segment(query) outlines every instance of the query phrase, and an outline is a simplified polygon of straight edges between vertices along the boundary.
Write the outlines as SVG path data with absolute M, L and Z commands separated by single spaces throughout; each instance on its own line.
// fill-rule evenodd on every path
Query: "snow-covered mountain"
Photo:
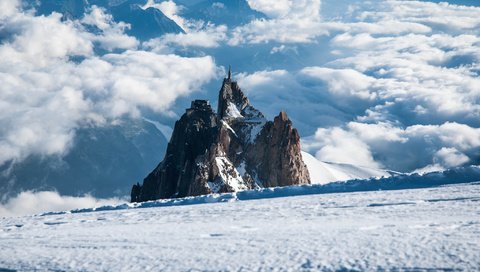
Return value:
M 176 123 L 163 160 L 147 175 L 142 184 L 132 185 L 131 201 L 136 202 L 177 197 L 193 196 L 224 192 L 236 192 L 249 189 L 306 184 L 310 184 L 309 174 L 301 155 L 300 136 L 285 112 L 281 112 L 273 121 L 268 121 L 261 112 L 253 106 L 238 85 L 232 78 L 230 69 L 228 75 L 223 81 L 219 94 L 218 109 L 215 113 L 208 100 L 193 100 L 191 105 Z
M 312 184 L 325 184 L 330 182 L 351 180 L 358 179 L 366 179 L 374 177 L 378 178 L 383 177 L 389 177 L 400 173 L 388 170 L 376 169 L 348 164 L 325 162 L 319 160 L 307 152 L 302 152 L 302 157 L 309 171 Z

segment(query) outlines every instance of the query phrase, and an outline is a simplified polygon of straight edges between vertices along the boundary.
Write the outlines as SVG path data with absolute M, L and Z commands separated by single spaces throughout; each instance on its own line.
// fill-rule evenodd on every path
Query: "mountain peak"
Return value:
M 285 111 L 281 111 L 277 117 L 276 116 L 274 120 L 278 119 L 277 118 L 281 121 L 288 121 L 289 119 L 286 112 Z
M 237 118 L 250 119 L 265 119 L 264 115 L 258 110 L 252 106 L 248 98 L 243 92 L 239 86 L 237 82 L 232 79 L 231 68 L 229 68 L 228 74 L 226 78 L 224 78 L 222 86 L 219 93 L 218 106 L 217 112 L 220 119 L 233 119 Z
M 306 166 L 302 159 L 300 144 L 300 136 L 283 110 L 273 121 L 267 121 L 262 113 L 251 105 L 248 99 L 235 81 L 233 81 L 229 69 L 228 77 L 224 78 L 219 94 L 218 113 L 214 112 L 207 100 L 194 100 L 181 118 L 177 121 L 164 159 L 144 180 L 143 185 L 137 184 L 133 186 L 131 196 L 135 202 L 166 198 L 191 196 L 212 193 L 232 192 L 257 188 L 310 183 L 310 177 Z

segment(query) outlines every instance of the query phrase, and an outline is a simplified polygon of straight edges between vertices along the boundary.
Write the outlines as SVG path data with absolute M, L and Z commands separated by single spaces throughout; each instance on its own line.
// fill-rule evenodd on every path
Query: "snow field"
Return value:
M 352 269 L 357 270 L 460 270 L 475 271 L 480 269 L 480 183 L 468 183 L 420 189 L 311 195 L 206 204 L 92 212 L 53 214 L 15 218 L 0 219 L 0 268 L 26 270 L 109 271 L 193 271 L 198 270 L 217 271 L 221 270 L 236 271 L 331 271 Z

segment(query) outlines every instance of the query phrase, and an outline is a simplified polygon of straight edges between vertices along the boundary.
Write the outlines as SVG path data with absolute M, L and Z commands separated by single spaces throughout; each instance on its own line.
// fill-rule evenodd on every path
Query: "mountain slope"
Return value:
M 87 193 L 97 197 L 107 198 L 107 197 L 128 195 L 132 181 L 141 180 L 145 172 L 154 167 L 156 162 L 162 157 L 167 141 L 160 131 L 152 124 L 146 121 L 138 120 L 126 120 L 119 124 L 78 129 L 71 150 L 63 156 L 32 156 L 25 160 L 0 170 L 0 190 L 4 195 L 0 196 L 5 199 L 26 190 L 55 190 L 64 195 L 82 195 Z
M 386 170 L 378 169 L 374 169 L 366 167 L 352 165 L 348 164 L 344 164 L 325 162 L 320 161 L 310 154 L 306 152 L 302 152 L 302 157 L 309 171 L 311 179 L 311 184 L 325 184 L 331 182 L 340 181 L 344 181 L 356 179 L 366 179 L 376 177 L 389 177 L 395 174 L 400 174 L 395 172 Z

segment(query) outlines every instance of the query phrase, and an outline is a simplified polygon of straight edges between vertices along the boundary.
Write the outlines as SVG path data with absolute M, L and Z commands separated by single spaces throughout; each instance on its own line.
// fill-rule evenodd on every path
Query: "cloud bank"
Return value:
M 329 34 L 321 26 L 321 18 L 320 14 L 321 0 L 298 0 L 294 1 L 288 0 L 275 1 L 267 0 L 248 0 L 250 7 L 264 13 L 271 17 L 268 19 L 260 19 L 254 20 L 247 24 L 235 28 L 228 43 L 231 45 L 237 45 L 247 43 L 254 44 L 263 43 L 267 43 L 271 41 L 286 43 L 306 43 L 313 42 L 315 37 Z
M 140 117 L 142 109 L 146 109 L 160 114 L 167 112 L 176 99 L 200 89 L 202 85 L 216 76 L 217 69 L 212 56 L 191 58 L 161 54 L 140 50 L 136 39 L 123 33 L 128 26 L 123 23 L 117 23 L 102 9 L 94 7 L 79 21 L 61 20 L 61 15 L 56 13 L 49 16 L 34 16 L 32 11 L 24 11 L 18 8 L 18 1 L 3 1 L 0 16 L 0 80 L 2 84 L 0 90 L 0 165 L 6 162 L 21 160 L 32 154 L 39 155 L 63 154 L 68 151 L 77 128 L 86 125 L 101 125 L 125 116 Z M 107 51 L 103 54 L 95 53 L 100 49 Z
M 480 164 L 480 78 L 480 8 L 412 1 L 374 1 L 344 5 L 345 12 L 332 16 L 329 9 L 322 13 L 322 21 L 317 21 L 316 25 L 328 33 L 326 37 L 310 36 L 311 47 L 323 50 L 323 58 L 329 61 L 317 66 L 306 66 L 297 71 L 281 70 L 267 70 L 241 75 L 240 81 L 254 101 L 268 108 L 270 114 L 287 108 L 295 122 L 308 134 L 304 138 L 304 148 L 322 160 L 349 163 L 373 167 L 383 167 L 400 171 L 421 171 L 435 170 L 467 164 Z M 262 33 L 240 34 L 242 42 L 288 42 L 281 39 L 263 37 L 272 33 L 266 29 L 255 28 Z M 267 1 L 259 1 L 253 5 L 267 8 Z M 280 10 L 270 12 L 280 18 L 286 16 Z M 299 27 L 292 26 L 290 31 L 301 31 Z

